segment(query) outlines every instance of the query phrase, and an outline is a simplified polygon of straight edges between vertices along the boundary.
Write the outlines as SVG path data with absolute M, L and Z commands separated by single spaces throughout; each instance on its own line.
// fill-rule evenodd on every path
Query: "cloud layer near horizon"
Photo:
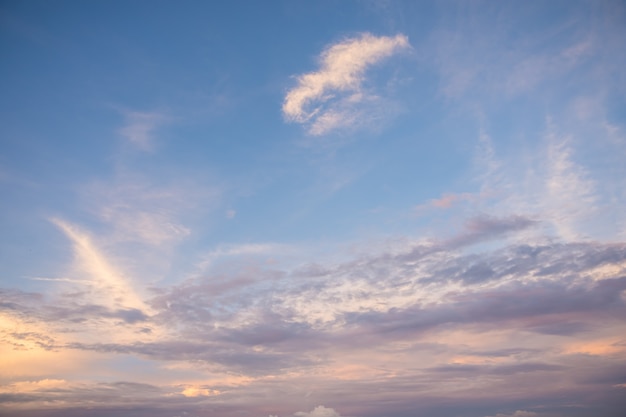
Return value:
M 174 406 L 219 410 L 220 415 L 232 415 L 226 406 L 234 397 L 259 413 L 271 409 L 273 398 L 259 399 L 257 394 L 271 388 L 290 393 L 275 414 L 304 402 L 330 402 L 345 415 L 374 415 L 393 398 L 393 415 L 402 415 L 408 409 L 430 410 L 444 397 L 460 406 L 470 396 L 474 402 L 500 403 L 503 410 L 522 404 L 530 407 L 537 395 L 563 399 L 552 404 L 560 412 L 601 395 L 608 411 L 618 404 L 624 376 L 617 369 L 623 364 L 626 309 L 626 246 L 622 244 L 547 241 L 533 244 L 517 241 L 514 236 L 537 224 L 520 216 L 507 218 L 481 217 L 472 219 L 458 236 L 439 242 L 409 242 L 340 262 L 300 263 L 288 269 L 245 254 L 224 259 L 196 277 L 170 287 L 154 288 L 144 307 L 114 295 L 124 290 L 116 280 L 96 285 L 77 284 L 54 296 L 16 290 L 0 292 L 3 318 L 8 325 L 2 333 L 4 349 L 20 349 L 23 355 L 78 356 L 90 362 L 109 355 L 138 357 L 175 372 L 204 373 L 203 382 L 192 384 L 168 378 L 154 386 L 148 374 L 137 373 L 135 382 L 123 386 L 126 395 L 119 397 L 106 385 L 85 382 L 88 375 L 78 371 L 71 381 L 40 379 L 3 386 L 3 406 L 15 409 L 39 407 L 112 407 L 141 406 L 175 396 Z M 4 362 L 6 372 L 36 375 L 40 363 Z M 77 255 L 92 259 L 97 255 L 70 225 L 60 223 L 81 246 Z M 502 242 L 494 251 L 468 251 L 473 245 Z M 338 415 L 329 409 L 315 409 L 310 416 Z M 117 303 L 108 305 L 97 302 L 112 297 Z

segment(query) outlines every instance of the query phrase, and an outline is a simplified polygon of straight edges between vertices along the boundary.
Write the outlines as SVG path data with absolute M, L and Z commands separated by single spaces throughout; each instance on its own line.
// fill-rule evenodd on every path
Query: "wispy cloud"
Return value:
M 137 178 L 124 177 L 112 183 L 101 183 L 93 184 L 86 188 L 84 194 L 90 207 L 100 219 L 112 226 L 117 241 L 134 241 L 156 246 L 181 240 L 190 234 L 190 230 L 181 223 L 179 217 L 185 209 L 190 209 L 193 204 L 185 195 L 187 191 L 183 185 L 177 188 L 164 186 L 157 186 Z
M 167 182 L 156 181 L 132 170 L 122 170 L 119 174 L 108 180 L 90 182 L 79 189 L 81 205 L 93 218 L 106 227 L 100 235 L 100 239 L 108 244 L 137 243 L 155 250 L 159 249 L 168 250 L 185 239 L 192 233 L 191 224 L 197 211 L 201 208 L 204 214 L 218 206 L 221 194 L 220 189 L 212 184 L 200 184 L 195 181 L 177 176 L 171 176 Z
M 593 183 L 587 177 L 586 170 L 572 161 L 571 149 L 564 140 L 550 143 L 548 156 L 550 165 L 546 182 L 546 200 L 547 210 L 562 237 L 570 238 L 576 237 L 577 229 L 581 223 L 593 213 L 595 200 Z
M 445 210 L 454 208 L 464 203 L 471 203 L 485 197 L 478 193 L 460 192 L 462 193 L 445 193 L 438 198 L 430 199 L 425 203 L 417 205 L 414 209 L 415 215 L 424 215 L 434 210 Z
M 298 85 L 287 92 L 283 105 L 283 113 L 288 121 L 306 124 L 311 135 L 322 135 L 337 129 L 355 127 L 365 122 L 366 118 L 380 116 L 382 99 L 369 91 L 364 85 L 366 70 L 373 65 L 399 52 L 410 48 L 408 38 L 403 35 L 377 37 L 367 32 L 356 37 L 347 39 L 327 47 L 320 57 L 320 70 L 297 76 Z
M 88 234 L 68 222 L 57 218 L 50 219 L 71 241 L 74 247 L 77 273 L 81 276 L 85 276 L 90 278 L 89 284 L 95 288 L 98 300 L 114 308 L 125 308 L 145 309 L 146 306 L 126 277 L 114 267 L 104 254 L 97 248 Z
M 460 212 L 472 216 L 481 213 L 505 218 L 513 213 L 524 213 L 527 218 L 541 221 L 541 228 L 536 230 L 535 237 L 551 235 L 573 240 L 592 237 L 619 236 L 619 227 L 624 221 L 623 213 L 616 212 L 614 208 L 602 207 L 601 202 L 610 192 L 614 201 L 624 198 L 606 178 L 617 173 L 615 167 L 609 166 L 591 168 L 584 157 L 581 145 L 586 139 L 569 129 L 559 126 L 548 117 L 544 132 L 529 140 L 527 146 L 532 150 L 510 155 L 497 152 L 490 137 L 484 130 L 479 133 L 474 159 L 475 173 L 467 185 L 469 192 L 444 193 L 441 197 L 428 200 L 414 208 L 416 214 L 421 215 L 444 209 L 450 216 L 458 218 Z M 601 210 L 619 225 L 608 231 L 607 221 L 596 217 Z
M 474 99 L 478 97 L 501 100 L 504 92 L 504 98 L 509 98 L 535 92 L 549 81 L 562 77 L 573 76 L 577 67 L 597 54 L 598 49 L 585 30 L 576 31 L 574 25 L 527 33 L 523 37 L 515 36 L 512 28 L 519 24 L 520 7 L 486 7 L 476 8 L 468 5 L 463 12 L 471 17 L 436 31 L 424 49 L 424 54 L 429 57 L 430 63 L 435 65 L 441 78 L 440 91 L 445 97 L 453 99 L 470 98 Z M 566 41 L 556 40 L 557 32 L 567 32 Z M 534 13 L 527 9 L 526 13 Z M 547 38 L 553 42 L 546 42 Z
M 137 148 L 144 150 L 151 150 L 153 145 L 155 130 L 171 119 L 164 114 L 159 112 L 148 112 L 124 111 L 125 124 L 118 132 Z

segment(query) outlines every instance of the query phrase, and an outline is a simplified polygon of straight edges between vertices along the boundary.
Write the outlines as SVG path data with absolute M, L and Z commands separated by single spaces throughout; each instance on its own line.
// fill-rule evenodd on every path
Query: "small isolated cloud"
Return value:
M 220 394 L 220 391 L 206 388 L 189 386 L 180 392 L 184 397 L 202 397 L 218 395 Z
M 168 120 L 167 117 L 161 113 L 155 112 L 125 112 L 126 125 L 120 129 L 119 133 L 134 145 L 140 148 L 140 149 L 149 150 L 153 141 L 154 130 Z
M 342 417 L 335 410 L 331 408 L 327 408 L 321 405 L 320 405 L 310 412 L 298 412 L 293 415 L 296 417 Z
M 499 413 L 494 416 L 487 416 L 490 417 L 536 417 L 540 416 L 537 413 L 533 412 L 526 411 L 520 410 L 518 410 L 511 414 L 505 414 Z
M 450 207 L 457 202 L 470 199 L 472 195 L 468 193 L 456 194 L 451 194 L 447 193 L 440 198 L 431 200 L 431 205 L 438 208 L 445 209 Z
M 304 411 L 296 412 L 292 417 L 341 417 L 341 415 L 333 409 L 325 407 L 321 405 L 316 407 L 312 411 L 308 412 L 302 412 Z M 277 416 L 271 415 L 268 417 L 279 417 Z
M 463 203 L 477 201 L 486 198 L 486 193 L 475 194 L 466 192 L 464 193 L 444 193 L 441 197 L 429 200 L 425 203 L 416 206 L 414 210 L 417 215 L 421 215 L 432 210 L 445 210 L 450 209 Z
M 403 50 L 410 48 L 408 38 L 403 35 L 377 37 L 367 32 L 327 47 L 320 57 L 320 70 L 297 76 L 298 84 L 286 94 L 282 109 L 284 115 L 289 122 L 307 124 L 309 133 L 313 135 L 321 135 L 340 128 L 356 127 L 366 119 L 378 115 L 380 98 L 367 92 L 363 87 L 365 71 L 371 66 Z

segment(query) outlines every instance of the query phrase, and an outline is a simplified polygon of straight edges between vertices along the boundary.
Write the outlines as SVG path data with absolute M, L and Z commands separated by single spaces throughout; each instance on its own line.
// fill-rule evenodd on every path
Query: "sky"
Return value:
M 0 416 L 26 417 L 619 417 L 626 408 L 626 2 L 620 1 L 327 1 L 81 1 L 3 0 L 0 5 Z

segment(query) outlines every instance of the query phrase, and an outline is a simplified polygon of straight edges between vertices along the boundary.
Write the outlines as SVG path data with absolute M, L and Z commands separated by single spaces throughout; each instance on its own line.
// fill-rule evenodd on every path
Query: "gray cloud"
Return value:
M 619 385 L 626 383 L 626 375 L 615 370 L 624 361 L 618 356 L 593 356 L 580 349 L 565 353 L 551 350 L 550 346 L 526 344 L 522 340 L 500 345 L 472 346 L 435 337 L 457 331 L 489 335 L 493 330 L 514 332 L 525 337 L 560 337 L 574 342 L 604 328 L 617 328 L 626 318 L 625 302 L 626 278 L 619 272 L 626 257 L 626 244 L 589 242 L 511 245 L 480 253 L 465 253 L 455 240 L 431 244 L 407 244 L 404 248 L 364 255 L 339 263 L 287 268 L 256 266 L 252 276 L 235 269 L 231 274 L 207 275 L 170 287 L 158 288 L 149 303 L 152 313 L 131 309 L 117 309 L 81 302 L 81 295 L 56 299 L 42 294 L 3 290 L 0 294 L 1 311 L 32 323 L 41 322 L 68 330 L 61 341 L 43 331 L 27 330 L 1 333 L 4 341 L 18 348 L 20 343 L 33 343 L 46 350 L 75 350 L 142 357 L 155 361 L 187 361 L 202 370 L 248 376 L 253 382 L 243 387 L 211 386 L 223 392 L 218 398 L 241 398 L 251 409 L 268 410 L 262 414 L 294 415 L 308 388 L 312 404 L 326 404 L 350 416 L 412 415 L 416 412 L 436 416 L 455 415 L 470 409 L 467 415 L 478 417 L 529 409 L 532 404 L 550 405 L 556 416 L 569 414 L 569 398 L 587 402 L 586 409 L 609 416 L 618 409 Z M 80 415 L 80 397 L 98 404 L 92 415 L 150 415 L 151 402 L 174 408 L 182 404 L 188 412 L 201 414 L 217 399 L 185 399 L 170 388 L 119 384 L 115 385 L 67 388 L 72 392 L 3 393 L 5 404 L 34 404 L 42 398 L 61 398 L 77 407 L 65 415 Z M 332 369 L 365 353 L 375 361 L 388 356 L 410 361 L 403 369 L 383 363 L 371 364 L 371 374 L 356 379 L 330 380 L 323 376 L 324 369 Z M 108 343 L 85 340 L 75 331 L 105 319 L 152 338 L 144 341 L 143 336 Z M 463 233 L 489 239 L 534 225 L 526 218 L 476 219 Z M 286 392 L 289 401 L 278 410 L 262 399 L 267 390 Z M 327 321 L 308 321 L 307 314 L 318 306 L 331 312 Z M 398 304 L 380 308 L 370 300 L 399 298 Z M 225 416 L 237 414 L 221 403 L 210 409 Z M 473 357 L 471 363 L 456 363 L 436 358 Z M 436 302 L 424 301 L 420 294 L 441 293 Z M 536 387 L 554 384 L 548 392 L 539 392 Z M 391 409 L 380 408 L 385 401 L 394 405 Z M 571 381 L 560 389 L 559 380 Z M 602 279 L 597 279 L 595 271 L 603 271 Z M 460 386 L 445 392 L 444 387 Z
M 513 215 L 506 217 L 498 217 L 485 215 L 481 215 L 470 218 L 466 221 L 464 233 L 448 241 L 447 244 L 452 247 L 457 247 L 469 245 L 496 238 L 537 225 L 538 222 L 529 218 L 518 215 Z

